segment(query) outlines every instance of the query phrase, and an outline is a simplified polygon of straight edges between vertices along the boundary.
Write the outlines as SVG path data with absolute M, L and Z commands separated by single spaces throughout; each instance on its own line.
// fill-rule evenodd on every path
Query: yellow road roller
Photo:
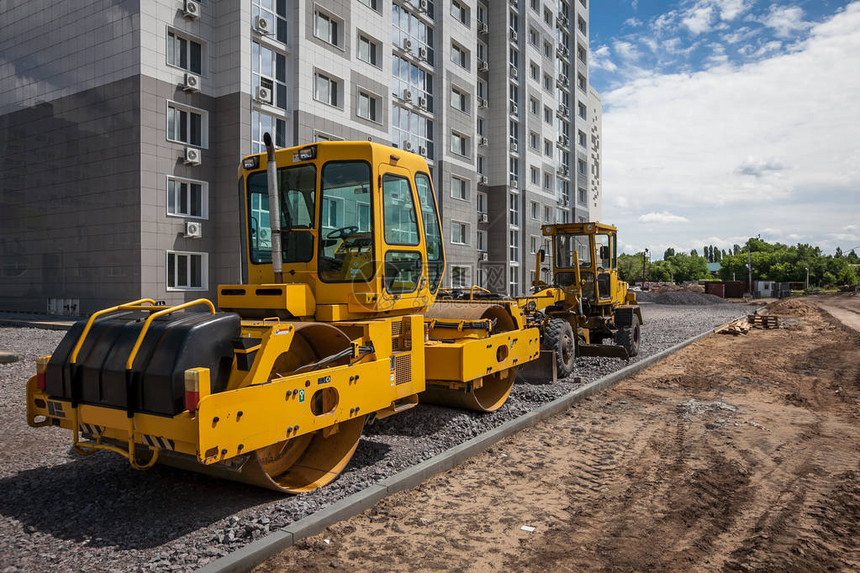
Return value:
M 34 427 L 55 425 L 71 431 L 74 450 L 85 455 L 107 450 L 124 456 L 137 469 L 163 463 L 291 493 L 313 490 L 336 478 L 355 452 L 365 423 L 415 407 L 421 395 L 429 401 L 487 412 L 500 408 L 508 398 L 518 367 L 540 355 L 540 330 L 527 325 L 523 308 L 513 299 L 465 302 L 436 300 L 445 266 L 441 225 L 428 165 L 419 155 L 370 142 L 325 142 L 275 151 L 269 138 L 267 153 L 244 157 L 239 169 L 243 197 L 240 213 L 243 284 L 219 285 L 217 307 L 206 298 L 169 307 L 148 298 L 102 310 L 74 325 L 51 356 L 41 357 L 27 387 L 27 422 Z

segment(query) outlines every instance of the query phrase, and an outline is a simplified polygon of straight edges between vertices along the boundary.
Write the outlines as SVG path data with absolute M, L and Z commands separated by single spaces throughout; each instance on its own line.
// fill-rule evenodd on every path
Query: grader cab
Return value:
M 543 249 L 538 254 L 538 276 L 547 278 L 549 282 L 538 279 L 534 286 L 535 294 L 520 299 L 520 304 L 530 309 L 530 323 L 541 329 L 543 350 L 555 353 L 555 367 L 559 377 L 567 377 L 573 372 L 576 356 L 607 356 L 627 359 L 638 354 L 642 316 L 634 293 L 628 290 L 627 283 L 619 279 L 617 265 L 617 229 L 612 226 L 594 222 L 547 225 L 542 227 L 543 236 L 549 237 L 552 249 L 549 262 Z
M 163 463 L 293 493 L 315 489 L 333 480 L 349 462 L 367 422 L 412 408 L 420 399 L 482 411 L 493 411 L 506 402 L 519 366 L 540 356 L 540 330 L 527 326 L 525 314 L 514 299 L 465 305 L 436 299 L 445 265 L 441 226 L 428 166 L 421 156 L 368 142 L 328 142 L 252 155 L 243 160 L 238 175 L 243 194 L 240 213 L 243 283 L 218 287 L 218 308 L 205 299 L 171 307 L 146 299 L 106 309 L 73 326 L 52 356 L 41 358 L 27 388 L 28 423 L 33 427 L 54 425 L 71 431 L 74 449 L 83 455 L 107 450 L 122 455 L 137 469 Z

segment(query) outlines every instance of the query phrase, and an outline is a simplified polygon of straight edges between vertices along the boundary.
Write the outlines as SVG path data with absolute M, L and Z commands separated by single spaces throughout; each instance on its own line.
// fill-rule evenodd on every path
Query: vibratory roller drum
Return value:
M 365 422 L 365 416 L 359 416 L 319 430 L 282 441 L 248 454 L 244 461 L 236 460 L 235 469 L 226 469 L 222 466 L 189 465 L 175 459 L 167 459 L 165 463 L 220 477 L 287 493 L 299 493 L 316 489 L 333 481 L 349 462 L 358 445 Z M 275 379 L 292 373 L 301 368 L 318 362 L 350 347 L 350 340 L 342 331 L 328 324 L 316 323 L 295 323 L 296 334 L 288 351 L 280 355 L 275 362 L 269 379 Z M 338 398 L 336 394 L 321 393 L 318 398 L 324 402 L 315 406 L 323 411 L 328 411 L 336 407 Z M 348 364 L 348 357 L 325 364 L 330 367 Z
M 452 389 L 439 385 L 434 385 L 432 380 L 427 380 L 427 390 L 420 395 L 421 402 L 486 412 L 493 412 L 504 404 L 510 393 L 516 378 L 517 367 L 512 367 L 468 382 L 464 389 Z M 435 303 L 425 314 L 426 318 L 431 318 L 462 320 L 477 320 L 486 319 L 491 320 L 494 325 L 490 335 L 517 329 L 514 320 L 505 306 L 491 303 L 469 302 L 444 302 Z

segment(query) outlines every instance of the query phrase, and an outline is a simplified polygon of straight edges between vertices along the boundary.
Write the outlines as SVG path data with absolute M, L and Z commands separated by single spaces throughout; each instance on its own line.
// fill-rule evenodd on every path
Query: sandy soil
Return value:
M 436 571 L 571 571 L 596 570 L 807 571 L 860 570 L 860 336 L 813 305 L 834 303 L 838 308 L 860 310 L 860 296 L 829 301 L 784 301 L 771 305 L 767 312 L 784 317 L 779 330 L 754 330 L 744 336 L 714 335 L 554 418 L 497 444 L 491 450 L 409 491 L 398 493 L 362 514 L 342 522 L 288 550 L 257 568 L 258 572 L 289 570 Z

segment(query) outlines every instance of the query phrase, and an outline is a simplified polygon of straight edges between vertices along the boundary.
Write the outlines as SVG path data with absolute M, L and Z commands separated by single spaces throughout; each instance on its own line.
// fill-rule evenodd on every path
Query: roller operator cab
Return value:
M 219 289 L 219 307 L 238 311 L 243 317 L 270 316 L 274 307 L 282 318 L 313 318 L 325 322 L 423 312 L 431 306 L 442 279 L 445 263 L 439 216 L 427 164 L 420 156 L 377 144 L 365 142 L 328 142 L 276 152 L 284 285 L 273 286 L 272 239 L 265 153 L 244 159 L 240 172 L 245 242 L 243 248 L 245 282 L 256 286 L 222 285 Z
M 491 412 L 506 403 L 519 366 L 540 356 L 540 331 L 527 325 L 524 313 L 515 300 L 473 302 L 436 301 L 445 264 L 439 215 L 426 162 L 420 156 L 369 142 L 327 142 L 245 157 L 238 172 L 243 283 L 218 287 L 218 309 L 205 298 L 171 307 L 146 299 L 102 310 L 73 326 L 52 356 L 41 357 L 27 388 L 27 421 L 32 427 L 58 426 L 71 431 L 73 448 L 82 455 L 108 451 L 120 454 L 139 470 L 163 463 L 290 493 L 312 490 L 334 480 L 350 460 L 367 422 L 402 412 L 424 401 Z M 273 257 L 281 243 L 281 269 Z

